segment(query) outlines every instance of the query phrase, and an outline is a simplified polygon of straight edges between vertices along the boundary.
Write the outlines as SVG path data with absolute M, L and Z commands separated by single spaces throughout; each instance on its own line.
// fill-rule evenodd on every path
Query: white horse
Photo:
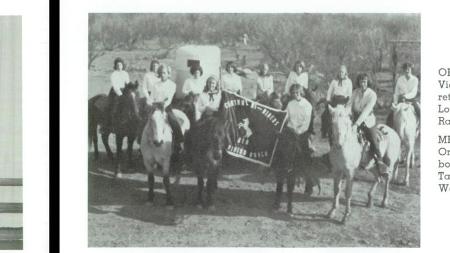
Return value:
M 410 169 L 413 169 L 415 165 L 415 154 L 414 152 L 415 142 L 417 135 L 417 120 L 415 115 L 414 108 L 411 104 L 406 102 L 402 102 L 392 106 L 394 110 L 393 121 L 393 127 L 400 137 L 402 143 L 405 147 L 406 151 L 406 157 L 405 155 L 406 165 L 405 178 L 404 182 L 406 186 L 409 186 L 409 175 Z
M 155 107 L 148 119 L 143 131 L 140 148 L 143 158 L 144 165 L 148 174 L 148 188 L 149 186 L 148 199 L 149 203 L 152 204 L 154 199 L 154 174 L 158 167 L 162 168 L 163 182 L 166 192 L 166 204 L 169 208 L 173 208 L 173 204 L 170 191 L 170 170 L 171 158 L 173 151 L 172 134 L 172 130 L 167 120 L 167 114 L 162 105 L 155 105 Z M 186 131 L 190 129 L 190 122 L 186 115 L 181 111 L 176 109 L 172 109 L 181 127 L 183 135 Z
M 368 195 L 367 207 L 372 207 L 373 203 L 373 194 L 378 184 L 384 179 L 385 184 L 383 198 L 381 203 L 381 207 L 388 207 L 389 191 L 389 184 L 391 180 L 397 180 L 398 165 L 401 152 L 401 140 L 397 133 L 391 128 L 384 124 L 378 124 L 376 128 L 372 128 L 371 132 L 374 139 L 376 148 L 379 150 L 382 157 L 382 162 L 377 165 L 379 167 L 372 167 L 370 170 L 376 179 L 373 183 Z M 370 155 L 370 143 L 363 146 L 362 158 L 361 160 L 360 167 L 364 168 L 369 165 L 372 158 Z M 383 136 L 375 136 L 380 134 Z
M 368 164 L 369 143 L 365 144 L 359 143 L 357 133 L 352 127 L 351 112 L 349 108 L 339 104 L 336 108 L 329 106 L 329 110 L 332 118 L 332 145 L 330 149 L 330 161 L 332 166 L 334 185 L 334 198 L 333 205 L 328 214 L 328 218 L 333 218 L 339 205 L 339 199 L 341 190 L 342 182 L 345 178 L 346 184 L 345 194 L 346 198 L 346 208 L 342 223 L 344 223 L 351 213 L 351 202 L 353 182 L 354 175 L 357 168 Z M 381 168 L 371 170 L 377 179 L 372 186 L 368 194 L 368 207 L 372 206 L 372 196 L 380 178 L 385 178 L 386 184 L 382 206 L 386 206 L 388 201 L 388 188 L 389 180 L 397 164 L 400 150 L 400 140 L 397 134 L 391 129 L 385 125 L 378 125 L 373 129 L 374 135 L 381 132 L 383 137 L 377 139 L 376 144 L 381 152 L 384 164 L 379 163 Z

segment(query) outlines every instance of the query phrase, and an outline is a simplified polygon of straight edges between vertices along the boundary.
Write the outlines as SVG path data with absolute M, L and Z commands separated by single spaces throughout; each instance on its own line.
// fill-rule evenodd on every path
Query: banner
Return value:
M 278 110 L 261 104 L 236 94 L 224 91 L 222 101 L 226 117 L 230 124 L 229 132 L 230 142 L 226 148 L 227 153 L 232 156 L 240 158 L 266 166 L 270 166 L 275 152 L 278 140 L 277 134 L 283 129 L 287 115 L 285 111 Z

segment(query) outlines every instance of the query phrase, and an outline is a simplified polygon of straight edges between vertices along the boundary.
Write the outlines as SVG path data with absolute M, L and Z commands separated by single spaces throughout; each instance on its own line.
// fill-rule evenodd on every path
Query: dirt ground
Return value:
M 320 196 L 317 187 L 311 197 L 303 195 L 304 184 L 295 189 L 294 197 L 293 216 L 289 216 L 284 212 L 274 212 L 271 208 L 275 195 L 275 182 L 273 173 L 262 168 L 233 159 L 223 170 L 219 182 L 219 189 L 216 195 L 216 212 L 198 208 L 194 205 L 196 180 L 195 176 L 190 173 L 183 175 L 178 186 L 174 185 L 174 195 L 176 206 L 175 210 L 167 210 L 164 206 L 164 191 L 161 177 L 156 177 L 156 206 L 146 206 L 146 177 L 139 160 L 135 160 L 137 171 L 125 173 L 123 179 L 113 180 L 113 166 L 104 153 L 99 161 L 95 161 L 90 157 L 89 172 L 89 247 L 96 247 L 266 247 L 420 247 L 420 202 L 419 167 L 411 172 L 411 187 L 391 184 L 390 206 L 381 209 L 382 187 L 379 186 L 375 196 L 375 205 L 370 209 L 365 206 L 372 176 L 367 172 L 359 171 L 353 188 L 352 213 L 349 221 L 343 226 L 339 221 L 345 209 L 342 204 L 335 221 L 324 217 L 331 207 L 333 193 L 332 179 L 328 177 L 323 166 L 316 158 L 317 172 L 322 175 Z M 287 206 L 283 203 L 283 211 Z
M 332 182 L 319 158 L 315 159 L 315 169 L 321 177 L 321 191 L 319 195 L 316 187 L 312 196 L 308 197 L 303 194 L 304 185 L 295 188 L 294 197 L 293 216 L 288 216 L 285 212 L 287 203 L 283 202 L 284 212 L 274 212 L 271 208 L 275 195 L 275 178 L 272 172 L 249 163 L 233 159 L 229 160 L 221 173 L 216 199 L 216 211 L 210 211 L 194 206 L 196 179 L 192 173 L 187 173 L 182 176 L 179 185 L 174 185 L 175 210 L 167 210 L 164 206 L 164 191 L 161 177 L 156 177 L 156 206 L 146 205 L 147 178 L 145 174 L 135 146 L 135 163 L 131 171 L 126 171 L 122 179 L 113 179 L 113 165 L 102 152 L 99 161 L 94 161 L 91 152 L 89 158 L 89 188 L 88 241 L 90 247 L 298 247 L 420 247 L 420 143 L 416 143 L 416 168 L 411 172 L 410 187 L 391 183 L 390 205 L 386 208 L 380 208 L 383 186 L 379 185 L 375 195 L 375 205 L 370 209 L 366 207 L 367 195 L 373 178 L 367 171 L 359 171 L 353 188 L 352 213 L 348 222 L 344 225 L 339 223 L 345 208 L 342 204 L 335 221 L 325 217 L 332 204 L 333 189 Z M 89 71 L 89 96 L 108 92 L 108 81 L 112 59 L 118 55 L 135 64 L 141 63 L 143 69 L 146 53 L 134 52 L 132 56 L 119 53 L 108 54 L 97 60 L 94 70 Z M 317 149 L 317 157 L 328 151 L 328 143 L 317 134 L 313 142 Z M 142 78 L 143 73 L 137 71 L 129 73 L 132 80 Z M 380 121 L 386 116 L 386 112 L 377 112 Z M 318 120 L 314 126 L 318 133 L 320 128 Z M 404 165 L 400 165 L 401 176 L 404 169 Z M 114 142 L 111 135 L 111 142 L 114 151 Z M 249 61 L 258 61 L 249 56 Z M 104 150 L 100 140 L 100 151 Z M 340 202 L 344 204 L 343 194 Z

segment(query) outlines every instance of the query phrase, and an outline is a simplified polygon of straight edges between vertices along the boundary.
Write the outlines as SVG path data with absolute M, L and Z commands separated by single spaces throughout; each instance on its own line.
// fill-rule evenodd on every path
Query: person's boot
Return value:
M 375 152 L 373 156 L 375 161 L 376 167 L 380 175 L 384 175 L 388 173 L 388 166 L 383 162 L 380 154 L 378 153 L 380 152 Z

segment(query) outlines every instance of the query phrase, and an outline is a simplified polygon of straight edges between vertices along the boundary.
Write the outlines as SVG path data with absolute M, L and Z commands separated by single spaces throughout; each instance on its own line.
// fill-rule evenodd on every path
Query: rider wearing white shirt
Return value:
M 364 73 L 359 75 L 358 74 L 357 83 L 358 87 L 353 93 L 350 103 L 355 120 L 352 127 L 361 129 L 366 138 L 370 143 L 370 152 L 377 162 L 379 162 L 381 158 L 381 153 L 377 148 L 374 139 L 372 131 L 376 129 L 376 118 L 373 112 L 375 106 L 377 101 L 377 96 L 376 92 L 369 87 L 370 85 L 369 76 Z
M 371 156 L 374 158 L 377 165 L 384 164 L 381 154 L 375 142 L 375 136 L 378 136 L 379 131 L 376 127 L 376 118 L 373 111 L 377 101 L 377 95 L 375 91 L 370 87 L 370 83 L 369 76 L 365 73 L 358 75 L 356 83 L 357 87 L 354 91 L 347 106 L 350 106 L 353 114 L 353 118 L 354 122 L 352 128 L 355 133 L 357 129 L 361 130 L 365 137 L 370 143 L 370 147 L 369 151 Z M 331 163 L 328 167 L 331 168 Z
M 312 107 L 310 103 L 303 97 L 299 99 L 294 99 L 289 102 L 286 108 L 287 114 L 287 127 L 291 128 L 296 134 L 300 135 L 304 133 L 308 130 L 310 126 L 311 118 Z
M 127 72 L 123 70 L 115 70 L 111 75 L 111 81 L 112 89 L 117 96 L 121 96 L 122 94 L 122 90 L 125 86 L 125 84 L 129 82 L 129 76 Z
M 201 78 L 203 74 L 203 69 L 200 67 L 202 66 L 194 65 L 190 67 L 190 72 L 192 76 L 191 78 L 186 79 L 183 85 L 182 91 L 184 95 L 188 95 L 188 94 L 192 93 L 192 95 L 198 95 L 202 93 L 204 89 L 205 83 L 203 78 Z
M 294 65 L 293 70 L 290 72 L 285 85 L 285 89 L 284 93 L 289 95 L 290 88 L 292 84 L 300 84 L 307 92 L 308 86 L 308 74 L 307 72 L 303 72 L 304 67 L 305 67 L 303 62 L 301 61 L 296 61 Z
M 169 79 L 165 79 L 167 80 L 161 80 L 157 82 L 151 87 L 150 92 L 148 103 L 150 104 L 157 103 L 162 103 L 164 104 L 164 108 L 167 108 L 171 103 L 176 90 L 176 84 L 172 81 Z
M 236 68 L 233 62 L 228 62 L 226 66 L 226 73 L 221 76 L 221 80 L 222 88 L 225 90 L 239 94 L 241 94 L 242 90 L 242 84 L 240 76 L 239 77 L 236 73 L 235 75 Z
M 417 77 L 412 74 L 412 64 L 408 63 L 404 63 L 402 67 L 403 67 L 404 74 L 400 76 L 397 80 L 394 95 L 393 101 L 395 104 L 399 102 L 403 99 L 412 103 L 414 107 L 417 116 L 420 117 L 420 108 L 416 100 L 419 85 L 419 81 Z
M 290 92 L 291 100 L 286 107 L 287 115 L 286 122 L 287 120 L 287 125 L 284 137 L 289 141 L 295 140 L 302 147 L 303 155 L 306 155 L 307 160 L 310 155 L 314 151 L 311 145 L 310 137 L 313 132 L 312 110 L 312 106 L 304 96 L 305 94 L 304 88 L 298 84 L 293 84 L 290 88 Z
M 346 65 L 341 65 L 338 77 L 331 82 L 327 92 L 326 100 L 327 104 L 329 104 L 333 107 L 339 104 L 347 105 L 352 95 L 352 91 L 353 87 L 352 82 L 348 77 Z M 330 114 L 328 110 L 328 106 L 326 106 L 324 112 L 321 117 L 322 123 L 321 127 L 322 137 L 331 136 L 331 129 Z M 331 137 L 330 140 L 331 143 Z
M 114 71 L 111 75 L 110 79 L 111 83 L 111 88 L 108 97 L 108 101 L 107 114 L 108 116 L 105 131 L 108 127 L 112 127 L 113 116 L 117 110 L 117 97 L 122 95 L 122 90 L 129 81 L 129 77 L 128 73 L 124 70 L 125 66 L 124 61 L 119 57 L 114 60 Z M 112 130 L 114 129 L 109 129 Z
M 353 93 L 351 101 L 352 110 L 357 116 L 355 123 L 358 127 L 359 126 L 364 123 L 368 128 L 374 127 L 376 123 L 376 118 L 373 112 L 374 107 L 376 104 L 377 99 L 377 95 L 375 91 L 368 87 L 363 88 L 361 87 L 356 89 Z M 362 82 L 368 82 L 367 78 L 366 81 L 359 81 Z M 359 85 L 362 86 L 361 82 Z
M 150 90 L 152 89 L 152 87 L 155 83 L 160 81 L 160 79 L 156 73 L 159 66 L 159 61 L 157 60 L 152 60 L 150 64 L 150 70 L 144 75 L 144 79 L 142 87 L 143 95 L 145 97 L 148 99 Z
M 397 80 L 394 95 L 393 101 L 394 103 L 398 103 L 400 97 L 402 96 L 406 99 L 412 100 L 412 99 L 416 98 L 418 90 L 418 85 L 419 83 L 418 78 L 410 74 L 408 78 L 408 75 L 401 75 Z
M 195 120 L 197 121 L 201 119 L 202 117 L 211 115 L 219 110 L 221 99 L 221 93 L 218 84 L 217 78 L 214 76 L 210 76 L 207 80 L 205 85 L 204 90 L 199 96 L 198 100 L 196 101 L 195 108 Z
M 403 63 L 402 67 L 404 74 L 400 76 L 397 80 L 393 97 L 393 104 L 396 104 L 400 102 L 409 102 L 413 105 L 417 118 L 420 118 L 420 107 L 416 99 L 419 85 L 419 81 L 417 77 L 412 74 L 412 67 L 413 67 L 411 63 Z M 393 111 L 388 116 L 387 121 L 387 125 L 393 127 Z
M 268 64 L 266 63 L 265 63 L 260 66 L 260 70 L 258 74 L 257 80 L 257 99 L 264 94 L 268 96 L 274 91 L 273 79 L 273 75 L 268 74 L 269 68 Z
M 176 91 L 176 84 L 169 79 L 169 67 L 163 64 L 159 66 L 157 73 L 161 80 L 153 85 L 150 91 L 149 100 L 148 98 L 147 103 L 151 104 L 156 103 L 163 103 L 165 109 L 167 113 L 168 122 L 172 129 L 173 134 L 173 138 L 175 146 L 181 150 L 183 149 L 183 145 L 184 139 L 180 126 L 172 110 L 171 103 Z

